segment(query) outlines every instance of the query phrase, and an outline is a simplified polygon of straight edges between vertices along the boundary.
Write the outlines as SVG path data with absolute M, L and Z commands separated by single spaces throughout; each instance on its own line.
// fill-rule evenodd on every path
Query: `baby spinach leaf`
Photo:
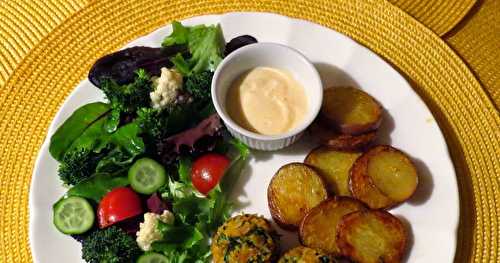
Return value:
M 128 178 L 125 172 L 120 172 L 115 174 L 103 173 L 97 173 L 88 179 L 81 182 L 68 190 L 67 196 L 77 196 L 94 200 L 95 202 L 99 202 L 104 195 L 113 189 L 117 187 L 125 186 L 129 184 Z
M 90 126 L 109 112 L 110 106 L 107 104 L 100 102 L 96 102 L 94 103 L 90 103 L 83 106 L 76 110 L 56 131 L 52 136 L 50 140 L 49 152 L 56 160 L 61 161 L 65 153 L 79 136 Z
M 145 151 L 145 147 L 144 142 L 140 136 L 139 138 L 139 133 L 141 132 L 141 128 L 139 126 L 136 122 L 132 122 L 119 128 L 115 133 L 111 134 L 109 138 L 109 142 L 117 146 L 121 147 L 125 150 L 132 155 L 137 155 L 142 153 Z
M 127 152 L 122 150 L 121 147 L 116 147 L 112 150 L 98 162 L 96 169 L 97 172 L 115 172 L 120 169 L 127 168 L 131 166 L 134 160 L 137 155 L 132 155 Z
M 103 127 L 107 119 L 106 115 L 93 123 L 77 138 L 73 142 L 67 152 L 82 150 L 93 150 L 101 144 L 105 135 L 105 132 Z
M 120 121 L 120 114 L 121 112 L 119 108 L 115 108 L 113 109 L 112 109 L 110 114 L 108 115 L 105 123 L 104 124 L 104 130 L 109 133 L 112 133 L 116 131 L 119 125 Z

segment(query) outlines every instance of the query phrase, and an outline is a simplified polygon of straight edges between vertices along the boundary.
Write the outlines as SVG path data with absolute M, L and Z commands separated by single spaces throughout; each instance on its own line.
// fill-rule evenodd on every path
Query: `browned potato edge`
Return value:
M 382 112 L 383 112 L 381 104 L 372 96 L 366 92 L 360 89 L 352 88 L 366 95 L 374 102 L 376 106 L 375 111 L 376 116 L 374 121 L 366 124 L 355 124 L 337 123 L 337 121 L 328 116 L 322 109 L 320 112 L 319 117 L 321 121 L 340 132 L 340 133 L 354 135 L 358 135 L 372 131 L 376 130 L 380 127 L 382 120 Z M 327 96 L 326 92 L 332 92 L 335 88 L 335 87 L 331 87 L 324 90 L 324 96 Z M 338 88 L 351 88 L 353 87 L 336 87 Z
M 324 124 L 319 121 L 317 121 L 310 126 L 309 131 L 311 135 L 318 138 L 321 144 L 332 148 L 336 150 L 355 151 L 364 149 L 374 142 L 377 136 L 377 130 L 376 130 L 358 135 L 342 134 L 335 131 L 331 128 Z
M 308 221 L 308 218 L 312 216 L 313 214 L 318 212 L 318 210 L 326 209 L 330 202 L 341 202 L 343 201 L 354 202 L 361 206 L 363 211 L 364 210 L 368 210 L 369 208 L 362 202 L 354 198 L 346 196 L 335 196 L 327 199 L 323 201 L 315 207 L 309 211 L 306 215 L 302 220 L 299 229 L 299 240 L 302 245 L 307 246 L 305 243 L 304 238 L 305 234 L 304 231 L 305 225 Z M 334 252 L 328 251 L 329 253 L 333 253 Z M 356 210 L 359 211 L 361 210 Z
M 273 199 L 275 194 L 271 186 L 273 183 L 276 176 L 280 170 L 285 169 L 290 166 L 296 165 L 300 165 L 312 170 L 318 177 L 320 179 L 324 189 L 328 194 L 327 186 L 324 180 L 318 173 L 314 168 L 309 165 L 303 163 L 297 162 L 293 162 L 284 165 L 279 168 L 274 175 L 270 182 L 268 186 L 267 193 L 268 206 L 271 214 L 272 219 L 275 221 L 278 226 L 285 230 L 292 231 L 296 231 L 300 225 L 291 224 L 285 221 L 279 211 L 278 205 L 276 203 Z
M 376 146 L 366 152 L 357 159 L 354 163 L 350 170 L 349 181 L 349 188 L 351 193 L 353 197 L 361 201 L 365 204 L 372 209 L 387 209 L 399 204 L 399 203 L 391 199 L 382 193 L 375 185 L 372 180 L 368 175 L 367 171 L 369 158 L 373 152 L 370 152 L 374 149 L 379 146 Z M 374 199 L 376 196 L 377 200 Z
M 385 225 L 392 229 L 396 229 L 401 235 L 403 239 L 399 241 L 395 247 L 397 254 L 392 258 L 383 262 L 388 263 L 399 263 L 404 255 L 406 251 L 406 247 L 408 240 L 408 234 L 406 229 L 402 222 L 398 218 L 386 211 L 382 210 L 367 210 L 365 211 L 359 211 L 348 214 L 343 217 L 339 223 L 337 230 L 337 243 L 341 251 L 343 256 L 348 258 L 352 260 L 359 261 L 356 257 L 356 248 L 355 248 L 345 240 L 345 235 L 347 234 L 348 228 L 351 225 L 360 217 L 367 212 L 372 214 Z
M 367 204 L 370 208 L 375 209 L 388 209 L 398 205 L 402 203 L 411 198 L 411 196 L 415 193 L 418 186 L 418 176 L 417 179 L 417 184 L 414 189 L 412 194 L 407 198 L 403 200 L 396 200 L 392 199 L 380 190 L 375 184 L 372 179 L 368 174 L 368 163 L 371 158 L 376 155 L 382 152 L 389 151 L 396 152 L 401 154 L 406 157 L 412 166 L 414 165 L 406 154 L 400 150 L 394 147 L 387 145 L 379 145 L 373 147 L 366 152 L 356 160 L 352 167 L 350 172 L 349 187 L 352 195 L 356 198 Z M 379 194 L 385 197 L 380 199 L 386 199 L 386 204 L 381 206 L 375 206 L 368 201 L 365 197 L 361 196 L 361 191 L 367 189 L 358 189 L 362 187 L 355 187 L 356 181 L 362 181 Z

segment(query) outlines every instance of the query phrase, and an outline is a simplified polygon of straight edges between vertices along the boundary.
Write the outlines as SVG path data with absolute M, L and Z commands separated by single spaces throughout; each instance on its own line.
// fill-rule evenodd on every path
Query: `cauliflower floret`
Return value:
M 144 214 L 144 222 L 140 224 L 140 230 L 136 233 L 137 237 L 136 240 L 138 245 L 141 249 L 145 251 L 150 251 L 152 242 L 158 241 L 162 239 L 162 235 L 157 226 L 158 220 L 166 224 L 174 224 L 174 215 L 170 211 L 166 210 L 160 215 L 153 213 L 148 213 L 150 212 Z
M 154 91 L 150 93 L 151 104 L 153 108 L 158 109 L 163 109 L 169 104 L 175 101 L 176 96 L 178 91 L 182 86 L 183 82 L 182 75 L 174 69 L 169 69 L 165 67 L 161 69 L 161 77 L 152 79 L 153 83 Z

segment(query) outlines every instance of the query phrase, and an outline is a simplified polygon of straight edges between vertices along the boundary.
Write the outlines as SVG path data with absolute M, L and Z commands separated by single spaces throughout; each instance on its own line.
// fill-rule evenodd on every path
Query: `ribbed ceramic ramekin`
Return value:
M 212 99 L 217 112 L 232 135 L 254 149 L 269 151 L 276 150 L 289 146 L 300 138 L 306 128 L 311 124 L 318 114 L 321 107 L 323 95 L 323 88 L 319 73 L 313 65 L 305 56 L 295 49 L 280 44 L 272 43 L 256 43 L 238 49 L 226 57 L 219 65 L 214 74 L 211 90 Z M 308 112 L 302 123 L 288 132 L 277 135 L 264 135 L 249 131 L 241 127 L 230 118 L 226 110 L 226 94 L 233 81 L 243 73 L 249 70 L 259 66 L 276 68 L 288 71 L 304 88 L 308 101 Z

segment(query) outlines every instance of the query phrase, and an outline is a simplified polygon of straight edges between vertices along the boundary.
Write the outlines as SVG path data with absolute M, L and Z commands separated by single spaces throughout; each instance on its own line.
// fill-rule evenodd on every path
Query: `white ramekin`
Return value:
M 319 73 L 309 60 L 297 50 L 284 45 L 273 43 L 256 43 L 238 49 L 226 57 L 218 66 L 213 77 L 211 89 L 212 100 L 216 110 L 222 119 L 230 133 L 253 149 L 269 151 L 276 150 L 289 146 L 300 138 L 306 128 L 311 124 L 318 114 L 321 107 L 323 95 L 323 88 Z M 272 67 L 289 71 L 298 82 L 304 87 L 308 101 L 308 114 L 301 124 L 292 130 L 286 133 L 277 135 L 265 135 L 254 133 L 243 128 L 233 121 L 229 116 L 226 110 L 226 94 L 233 81 L 243 73 L 258 66 Z

